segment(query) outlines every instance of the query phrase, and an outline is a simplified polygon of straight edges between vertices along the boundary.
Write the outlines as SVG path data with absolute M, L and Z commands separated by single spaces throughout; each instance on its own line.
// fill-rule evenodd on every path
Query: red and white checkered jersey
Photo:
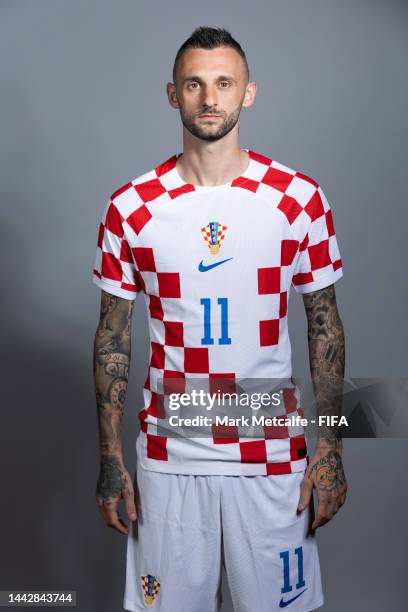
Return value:
M 177 154 L 117 190 L 106 205 L 100 225 L 93 281 L 106 292 L 132 300 L 142 291 L 147 307 L 150 338 L 150 361 L 143 391 L 144 405 L 139 413 L 141 428 L 137 441 L 137 456 L 142 466 L 153 471 L 190 474 L 267 475 L 303 471 L 309 459 L 303 427 L 282 427 L 279 435 L 250 438 L 243 436 L 239 427 L 226 438 L 215 426 L 212 436 L 191 438 L 157 435 L 157 425 L 161 417 L 159 380 L 203 378 L 214 384 L 220 379 L 292 379 L 291 348 L 288 332 L 287 309 L 291 286 L 299 293 L 311 292 L 332 284 L 342 276 L 342 263 L 335 234 L 331 209 L 323 190 L 313 179 L 259 153 L 247 149 L 250 163 L 241 176 L 223 185 L 199 186 L 183 181 L 176 168 Z M 285 391 L 284 414 L 303 414 L 296 389 Z

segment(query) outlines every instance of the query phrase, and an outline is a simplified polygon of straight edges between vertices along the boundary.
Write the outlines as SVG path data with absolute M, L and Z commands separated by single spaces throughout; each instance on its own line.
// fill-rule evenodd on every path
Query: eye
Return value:
M 190 89 L 197 89 L 199 86 L 198 82 L 191 82 L 186 86 Z
M 221 88 L 225 88 L 229 87 L 230 83 L 229 81 L 221 81 L 220 84 Z

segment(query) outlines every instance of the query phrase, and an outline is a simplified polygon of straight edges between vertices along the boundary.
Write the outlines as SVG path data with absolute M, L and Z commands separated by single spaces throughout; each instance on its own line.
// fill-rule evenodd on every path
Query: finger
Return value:
M 330 514 L 326 506 L 322 508 L 321 505 L 318 505 L 317 511 L 313 522 L 311 527 L 313 531 L 317 528 L 322 526 L 327 523 L 330 519 Z
M 339 506 L 339 495 L 336 493 L 330 493 L 327 498 L 326 515 L 326 516 L 330 516 L 331 519 L 337 511 Z
M 342 491 L 341 492 L 340 496 L 341 504 L 343 505 L 345 503 L 347 496 L 347 487 L 344 487 Z
M 129 519 L 133 521 L 137 519 L 137 513 L 135 504 L 134 493 L 132 489 L 130 489 L 125 492 L 124 492 L 123 496 L 125 507 L 126 512 Z
M 301 487 L 301 491 L 297 511 L 302 512 L 309 504 L 311 499 L 313 488 L 313 481 L 309 478 L 305 478 L 302 482 Z
M 338 512 L 338 511 L 344 503 L 345 501 L 345 491 L 343 487 L 341 487 L 331 494 L 331 502 L 330 502 L 333 509 L 334 514 Z
M 324 497 L 318 504 L 316 515 L 311 527 L 313 531 L 315 528 L 322 526 L 328 522 L 332 519 L 336 512 L 336 504 L 330 498 Z
M 128 528 L 119 515 L 117 511 L 113 511 L 109 510 L 106 514 L 106 522 L 107 526 L 113 528 L 121 533 L 126 535 L 128 532 Z
M 327 507 L 327 499 L 323 497 L 323 498 L 318 499 L 317 506 L 313 522 L 311 527 L 313 529 L 324 524 L 323 521 L 326 521 L 328 512 Z
M 339 502 L 337 502 L 330 506 L 331 512 L 331 518 L 335 517 L 334 516 L 338 511 L 340 506 Z
M 118 510 L 119 499 L 111 499 L 108 501 L 98 502 L 99 507 L 103 518 L 107 526 L 115 529 L 124 534 L 128 533 L 127 527 L 119 515 Z
M 346 490 L 342 489 L 341 489 L 338 495 L 337 500 L 337 510 L 341 508 L 345 503 L 346 499 Z
M 316 515 L 316 517 L 312 524 L 311 528 L 313 531 L 329 522 L 329 519 L 326 519 L 322 517 L 319 517 L 319 519 Z
M 97 497 L 97 504 L 103 519 L 104 519 L 105 523 L 108 519 L 109 513 L 113 512 L 117 512 L 118 507 L 119 499 L 114 498 L 104 499 Z
M 333 516 L 338 512 L 341 505 L 340 500 L 340 496 L 338 495 L 333 501 L 331 508 Z

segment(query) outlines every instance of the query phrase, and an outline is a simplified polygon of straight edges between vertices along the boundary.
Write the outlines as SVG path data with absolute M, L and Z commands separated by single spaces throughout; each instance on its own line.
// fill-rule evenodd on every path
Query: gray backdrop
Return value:
M 110 612 L 122 610 L 126 539 L 103 524 L 93 499 L 98 467 L 97 423 L 92 377 L 92 344 L 99 314 L 100 291 L 91 281 L 99 220 L 107 198 L 115 189 L 181 149 L 181 130 L 178 113 L 168 107 L 165 91 L 176 49 L 198 24 L 226 26 L 243 45 L 259 89 L 255 106 L 242 112 L 241 146 L 250 147 L 316 178 L 331 202 L 345 274 L 336 286 L 338 302 L 347 335 L 347 377 L 397 377 L 406 375 L 406 304 L 407 38 L 407 3 L 401 1 L 327 0 L 167 2 L 86 0 L 2 0 L 0 7 L 0 38 L 2 90 L 1 139 L 3 330 L 1 557 L 0 589 L 77 589 L 80 612 Z M 326 601 L 324 612 L 406 611 L 406 482 L 407 440 L 345 440 L 344 458 L 350 489 L 347 503 L 333 521 L 318 531 Z M 144 304 L 140 295 L 135 308 L 132 367 L 124 429 L 127 465 L 133 473 L 137 417 L 146 370 L 148 342 Z M 295 376 L 308 373 L 306 323 L 301 297 L 292 292 L 289 314 Z M 225 612 L 232 609 L 224 580 Z

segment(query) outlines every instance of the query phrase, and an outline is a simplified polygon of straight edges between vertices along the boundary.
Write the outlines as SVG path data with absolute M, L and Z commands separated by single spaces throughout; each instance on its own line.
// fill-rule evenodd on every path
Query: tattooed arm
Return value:
M 337 308 L 334 284 L 323 289 L 304 294 L 303 297 L 308 323 L 309 363 L 316 402 L 317 416 L 341 416 L 342 398 L 345 364 L 345 343 L 343 326 Z M 339 426 L 322 425 L 318 429 L 318 440 L 316 449 L 306 471 L 298 508 L 302 510 L 307 507 L 312 496 L 313 486 L 317 489 L 318 506 L 312 529 L 323 525 L 328 522 L 345 502 L 347 486 L 342 460 L 342 441 Z
M 117 297 L 102 290 L 101 299 L 100 320 L 95 334 L 93 364 L 94 379 L 97 407 L 99 430 L 100 456 L 100 471 L 96 488 L 96 501 L 106 524 L 122 533 L 127 534 L 128 530 L 118 513 L 118 505 L 120 498 L 124 499 L 127 514 L 130 520 L 136 520 L 136 513 L 132 480 L 123 463 L 121 429 L 124 404 L 127 390 L 131 353 L 131 325 L 134 301 Z

